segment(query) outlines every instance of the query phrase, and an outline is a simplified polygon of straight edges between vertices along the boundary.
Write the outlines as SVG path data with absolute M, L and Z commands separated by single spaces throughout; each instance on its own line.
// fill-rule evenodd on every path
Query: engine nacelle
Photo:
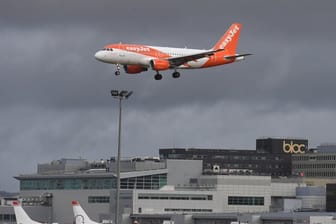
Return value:
M 157 71 L 166 70 L 170 68 L 170 64 L 168 60 L 162 59 L 154 59 L 150 61 L 150 62 L 152 69 Z
M 126 73 L 130 74 L 134 74 L 138 73 L 149 70 L 145 67 L 138 65 L 124 65 L 124 69 Z

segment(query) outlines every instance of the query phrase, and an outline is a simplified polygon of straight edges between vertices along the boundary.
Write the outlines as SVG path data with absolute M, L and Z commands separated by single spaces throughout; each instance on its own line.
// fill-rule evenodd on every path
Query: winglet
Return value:
M 73 200 L 72 203 L 73 207 L 73 211 L 75 220 L 75 224 L 84 224 L 82 223 L 89 224 L 101 224 L 90 219 L 86 212 L 84 210 L 81 206 L 77 200 Z M 78 219 L 76 218 L 81 217 Z
M 220 39 L 214 46 L 212 49 L 215 50 L 224 49 L 225 52 L 230 55 L 234 55 L 235 54 L 238 43 L 239 35 L 240 37 L 240 32 L 242 28 L 242 24 L 238 23 L 233 23 L 230 27 Z
M 79 205 L 79 202 L 75 200 L 73 200 L 72 203 L 72 205 L 76 206 Z

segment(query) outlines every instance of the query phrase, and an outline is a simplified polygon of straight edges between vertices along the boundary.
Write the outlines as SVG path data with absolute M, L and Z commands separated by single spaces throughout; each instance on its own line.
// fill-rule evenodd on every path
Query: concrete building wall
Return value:
M 222 188 L 217 192 L 218 196 L 216 197 L 221 198 L 221 202 L 223 203 L 222 211 L 217 211 L 220 212 L 241 212 L 239 213 L 248 212 L 268 212 L 271 204 L 270 187 L 271 186 L 259 186 L 237 185 L 225 185 L 227 186 L 222 186 Z M 249 197 L 263 197 L 264 199 L 264 205 L 258 205 L 260 206 L 252 205 L 229 205 L 228 199 L 230 196 Z
M 313 216 L 309 217 L 309 223 L 312 224 L 322 224 L 320 223 L 327 224 L 336 224 L 336 221 L 333 216 Z
M 296 197 L 296 188 L 299 186 L 305 186 L 304 184 L 294 183 L 273 183 L 272 181 L 271 186 L 271 193 L 272 197 L 292 197 L 292 198 Z
M 308 186 L 306 187 L 298 187 L 296 192 L 297 198 L 301 199 L 302 201 L 302 208 L 308 208 L 321 210 L 325 210 L 326 208 L 326 188 L 323 186 Z
M 221 186 L 230 185 L 240 185 L 259 186 L 270 186 L 271 182 L 271 177 L 269 176 L 253 176 L 233 175 L 217 175 L 219 176 L 215 176 L 217 180 L 217 187 L 220 188 Z M 213 175 L 208 177 L 213 177 Z M 202 177 L 203 178 L 207 176 Z
M 302 207 L 303 209 L 307 208 L 316 209 L 324 211 L 326 208 L 326 197 L 324 196 L 301 196 L 297 198 L 300 198 L 302 201 Z
M 133 214 L 142 214 L 175 213 L 186 213 L 181 210 L 184 209 L 197 209 L 205 211 L 214 208 L 214 192 L 212 191 L 176 190 L 172 191 L 160 190 L 159 191 L 153 190 L 133 190 L 134 197 L 133 206 Z M 212 200 L 192 200 L 192 198 L 197 198 L 199 195 L 204 197 L 210 195 L 211 195 Z M 149 199 L 141 199 L 141 197 L 148 197 Z M 159 199 L 150 199 L 155 197 Z M 182 199 L 188 197 L 188 200 Z
M 289 212 L 296 211 L 302 208 L 302 200 L 298 199 L 284 199 L 283 202 L 283 211 L 285 212 Z
M 133 212 L 137 214 L 174 213 L 190 213 L 201 212 L 205 213 L 238 212 L 268 212 L 271 204 L 271 190 L 270 177 L 250 176 L 205 176 L 203 179 L 204 183 L 215 181 L 219 183 L 216 188 L 205 190 L 199 190 L 173 189 L 169 191 L 163 190 L 134 190 L 134 197 Z M 254 198 L 262 198 L 263 202 L 263 205 L 241 204 L 229 204 L 229 197 L 234 198 L 241 198 L 241 200 L 254 200 Z M 197 198 L 197 196 L 206 196 L 207 199 L 203 200 L 193 199 L 191 198 Z M 174 199 L 174 197 L 178 198 L 180 199 Z
M 168 185 L 179 186 L 189 185 L 190 179 L 195 179 L 199 178 L 202 174 L 202 160 L 176 160 L 168 159 L 170 160 L 166 160 L 166 163 L 168 171 L 167 182 Z

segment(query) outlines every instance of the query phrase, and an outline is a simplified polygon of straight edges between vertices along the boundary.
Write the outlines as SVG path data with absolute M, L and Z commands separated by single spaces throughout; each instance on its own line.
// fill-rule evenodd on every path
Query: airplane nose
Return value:
M 97 60 L 102 61 L 104 60 L 105 53 L 102 51 L 97 51 L 94 56 Z

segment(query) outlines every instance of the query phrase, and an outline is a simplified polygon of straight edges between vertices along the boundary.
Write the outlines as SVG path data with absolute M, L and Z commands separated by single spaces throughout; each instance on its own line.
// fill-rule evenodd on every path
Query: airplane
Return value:
M 22 207 L 18 201 L 13 201 L 13 206 L 15 214 L 17 224 L 43 224 L 40 222 L 38 222 L 31 219 Z
M 78 201 L 72 201 L 74 217 L 75 219 L 75 224 L 101 224 L 101 223 L 96 222 L 90 219 L 86 212 L 84 210 L 81 206 Z
M 236 50 L 241 29 L 242 29 L 242 24 L 238 23 L 233 23 L 227 31 L 211 49 L 207 50 L 192 49 L 151 46 L 136 44 L 125 44 L 121 43 L 106 45 L 103 49 L 96 52 L 94 57 L 98 60 L 105 63 L 116 64 L 117 68 L 114 75 L 120 75 L 120 65 L 123 65 L 125 72 L 129 74 L 135 74 L 146 71 L 150 68 L 156 72 L 155 77 L 154 75 L 155 80 L 161 80 L 162 76 L 159 72 L 164 70 L 173 69 L 172 78 L 179 78 L 181 73 L 176 70 L 181 69 L 190 69 L 205 68 L 227 64 L 243 60 L 247 56 L 252 54 L 236 54 Z

